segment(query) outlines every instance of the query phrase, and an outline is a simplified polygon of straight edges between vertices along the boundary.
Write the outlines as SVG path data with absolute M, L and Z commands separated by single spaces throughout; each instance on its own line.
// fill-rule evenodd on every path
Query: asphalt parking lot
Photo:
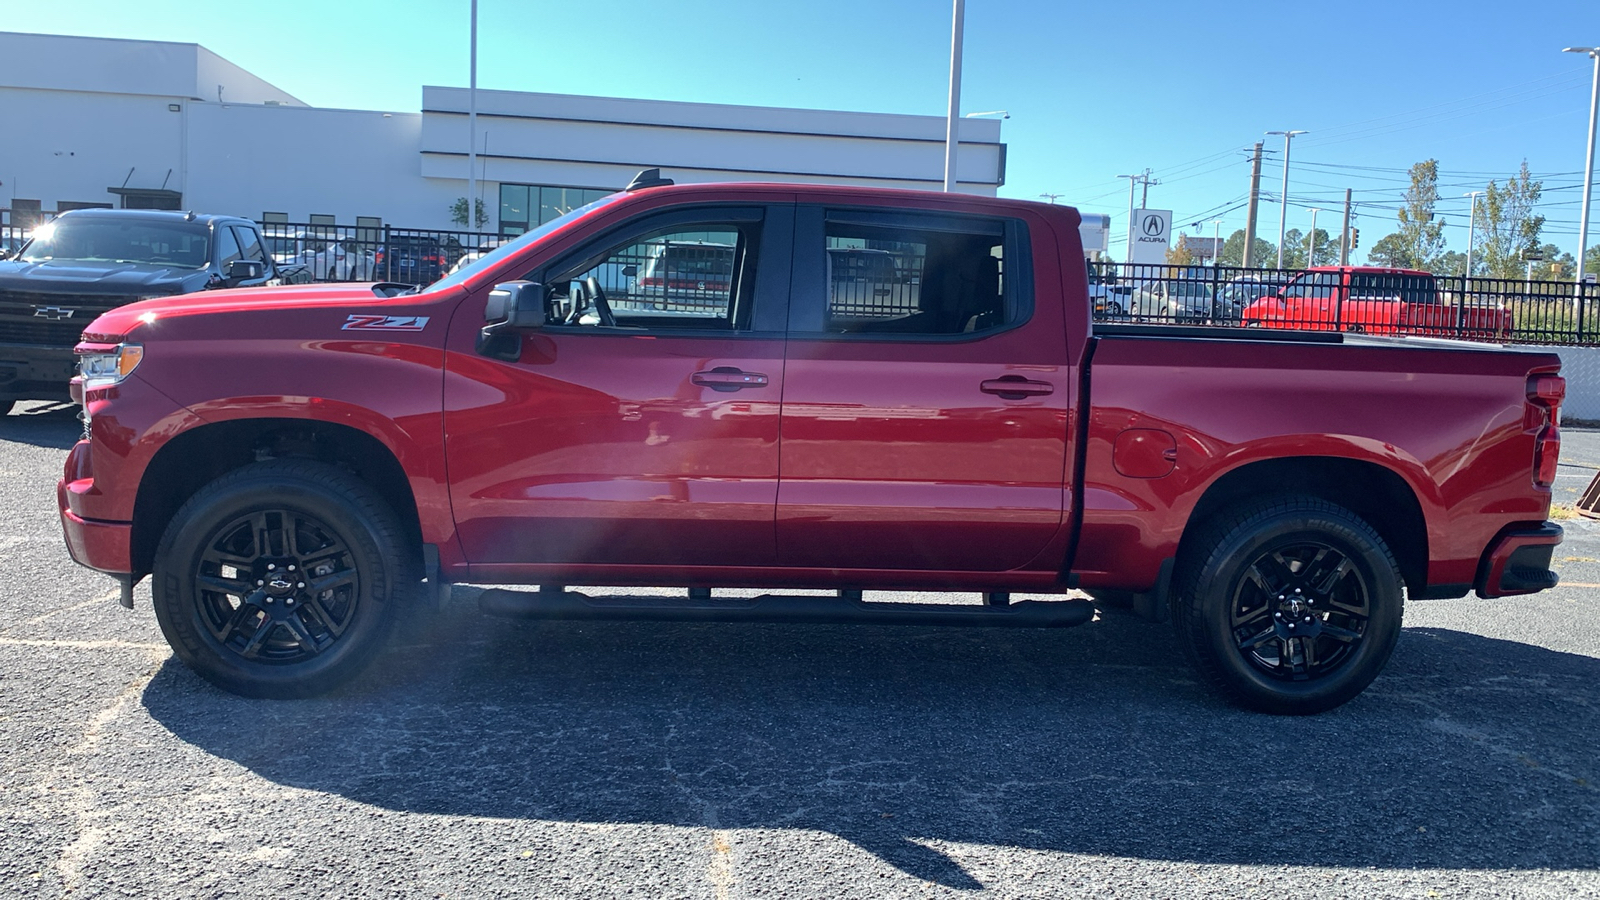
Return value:
M 246 701 L 211 688 L 171 659 L 142 586 L 132 613 L 115 605 L 112 581 L 71 564 L 61 544 L 52 488 L 78 427 L 70 411 L 40 406 L 0 419 L 0 573 L 0 896 L 371 897 L 602 896 L 687 897 L 919 897 L 986 893 L 999 897 L 1600 897 L 1600 523 L 1571 518 L 1557 558 L 1564 586 L 1528 599 L 1413 602 L 1391 665 L 1365 694 L 1335 712 L 1301 720 L 1267 717 L 1222 706 L 1194 679 L 1169 631 L 1115 612 L 1065 632 L 730 625 L 515 623 L 480 617 L 474 588 L 458 586 L 445 610 L 416 616 L 363 681 L 336 696 L 297 702 Z M 1558 492 L 1569 503 L 1600 466 L 1600 432 L 1567 431 Z

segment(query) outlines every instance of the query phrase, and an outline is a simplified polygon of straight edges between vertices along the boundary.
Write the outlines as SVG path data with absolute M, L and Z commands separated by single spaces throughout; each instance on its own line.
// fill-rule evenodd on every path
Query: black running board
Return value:
M 1006 605 L 936 604 L 868 602 L 824 596 L 766 595 L 750 598 L 699 598 L 634 596 L 592 597 L 569 591 L 521 591 L 488 588 L 478 598 L 481 611 L 499 617 L 534 619 L 784 623 L 820 624 L 930 625 L 1059 628 L 1082 625 L 1092 620 L 1095 609 L 1092 601 L 1077 599 L 1054 601 L 1023 601 Z

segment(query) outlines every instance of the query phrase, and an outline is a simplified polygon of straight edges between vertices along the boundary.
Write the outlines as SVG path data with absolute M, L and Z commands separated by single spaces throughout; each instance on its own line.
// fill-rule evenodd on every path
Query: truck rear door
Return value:
M 893 210 L 801 205 L 796 214 L 795 262 L 782 415 L 781 469 L 777 511 L 778 559 L 785 566 L 914 570 L 1001 571 L 1025 566 L 1049 544 L 1062 525 L 1075 383 L 1069 363 L 1058 258 L 1049 227 L 1039 223 L 1031 243 L 1029 223 L 1021 219 Z

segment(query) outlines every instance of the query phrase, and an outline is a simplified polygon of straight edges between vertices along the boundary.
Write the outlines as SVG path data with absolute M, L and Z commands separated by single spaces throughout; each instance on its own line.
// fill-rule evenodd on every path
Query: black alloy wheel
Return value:
M 1318 498 L 1291 497 L 1262 501 L 1216 518 L 1186 546 L 1173 603 L 1174 623 L 1189 654 L 1204 678 L 1231 700 L 1258 711 L 1283 714 L 1314 714 L 1341 705 L 1363 691 L 1383 668 L 1398 638 L 1403 610 L 1403 580 L 1393 555 L 1376 530 L 1348 510 Z
M 285 459 L 253 464 L 227 474 L 196 492 L 172 519 L 157 550 L 151 590 L 158 622 L 178 657 L 201 676 L 226 690 L 252 697 L 300 697 L 323 693 L 358 673 L 381 646 L 395 611 L 419 581 L 416 550 L 405 538 L 393 512 L 369 486 L 333 466 L 309 460 Z

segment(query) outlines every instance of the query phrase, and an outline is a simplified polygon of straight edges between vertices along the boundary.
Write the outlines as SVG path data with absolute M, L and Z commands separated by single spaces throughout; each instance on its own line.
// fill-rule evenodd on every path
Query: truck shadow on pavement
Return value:
M 83 426 L 78 419 L 79 406 L 72 404 L 55 404 L 33 403 L 19 411 L 0 416 L 0 440 L 65 450 L 69 450 L 82 435 Z
M 393 810 L 445 815 L 735 829 L 810 829 L 840 836 L 911 875 L 960 890 L 984 887 L 951 856 L 952 844 L 984 844 L 1054 852 L 1215 864 L 1495 869 L 1600 869 L 1600 660 L 1448 630 L 1408 628 L 1385 675 L 1357 701 L 1320 717 L 1278 719 L 1220 704 L 1194 679 L 1169 631 L 1117 615 L 1068 632 L 730 625 L 511 623 L 478 618 L 457 588 L 457 602 L 408 626 L 363 683 L 334 697 L 294 702 L 247 701 L 210 688 L 171 659 L 142 697 L 150 714 L 178 737 L 276 783 L 330 793 Z

